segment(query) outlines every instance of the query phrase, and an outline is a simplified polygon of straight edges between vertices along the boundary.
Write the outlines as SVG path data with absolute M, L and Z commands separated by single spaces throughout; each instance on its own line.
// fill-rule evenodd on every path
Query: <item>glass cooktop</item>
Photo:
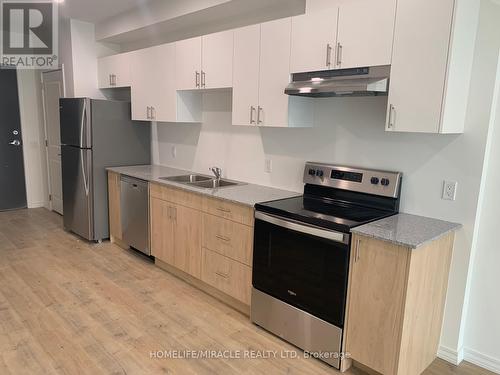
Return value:
M 255 205 L 257 210 L 263 212 L 279 216 L 283 218 L 311 224 L 316 226 L 349 233 L 351 228 L 393 215 L 396 212 L 382 210 L 355 204 L 324 198 L 305 196 L 295 197 Z

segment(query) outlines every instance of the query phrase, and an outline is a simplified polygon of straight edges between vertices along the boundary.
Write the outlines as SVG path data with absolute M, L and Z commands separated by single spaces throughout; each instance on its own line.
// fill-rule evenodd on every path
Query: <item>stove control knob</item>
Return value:
M 316 174 L 316 170 L 312 169 L 309 169 L 308 174 L 311 176 L 315 176 Z
M 321 177 L 323 177 L 324 176 L 324 172 L 321 170 L 317 170 L 316 172 L 316 176 Z
M 380 184 L 379 183 L 379 178 L 377 177 L 372 177 L 371 180 L 371 184 L 376 185 Z
M 385 178 L 384 177 L 381 181 L 382 186 L 389 186 L 390 183 L 389 179 Z

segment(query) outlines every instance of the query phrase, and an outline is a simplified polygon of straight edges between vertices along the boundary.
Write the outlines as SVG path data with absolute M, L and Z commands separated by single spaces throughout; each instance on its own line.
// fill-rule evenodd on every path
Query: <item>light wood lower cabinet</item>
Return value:
M 153 183 L 150 187 L 151 239 L 152 254 L 158 261 L 174 268 L 163 267 L 179 276 L 177 269 L 184 273 L 181 277 L 190 282 L 194 280 L 182 277 L 186 274 L 199 281 L 193 285 L 200 287 L 200 284 L 213 288 L 232 298 L 239 304 L 250 305 L 253 228 L 253 208 L 204 196 L 194 193 Z
M 109 218 L 109 224 L 110 238 L 113 243 L 116 240 L 120 241 L 122 238 L 121 221 L 120 198 L 120 175 L 114 172 L 108 171 L 108 196 Z
M 197 210 L 172 203 L 155 198 L 151 198 L 151 233 L 152 255 L 164 262 L 173 266 L 194 277 L 200 278 L 201 274 L 201 213 Z
M 441 330 L 454 235 L 451 234 L 417 249 L 411 249 L 386 242 L 355 235 L 353 241 L 349 287 L 345 351 L 350 353 L 352 360 L 386 375 L 420 375 L 436 358 Z
M 224 256 L 203 248 L 202 280 L 208 284 L 238 300 L 248 305 L 250 304 L 252 271 L 250 267 Z
M 250 226 L 254 226 L 254 217 L 253 208 L 251 207 L 233 203 L 219 199 L 204 197 L 202 205 L 202 210 L 207 213 L 226 219 Z
M 156 198 L 150 197 L 150 204 L 151 226 L 151 252 L 154 257 L 161 260 L 166 263 L 174 265 L 174 222 L 172 218 L 173 205 L 168 202 Z
M 218 217 L 208 214 L 203 214 L 202 225 L 202 245 L 206 248 L 232 259 L 240 262 L 251 267 L 252 255 L 253 231 L 251 227 Z

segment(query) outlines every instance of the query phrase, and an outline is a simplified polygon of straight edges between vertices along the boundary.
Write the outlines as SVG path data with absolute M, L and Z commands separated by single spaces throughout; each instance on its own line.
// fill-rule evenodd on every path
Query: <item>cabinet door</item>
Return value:
M 131 85 L 131 75 L 130 62 L 131 53 L 126 53 L 100 58 L 98 61 L 98 78 L 99 88 L 127 87 Z
M 202 37 L 198 37 L 175 42 L 175 58 L 176 86 L 177 90 L 188 90 L 197 89 L 201 83 L 202 41 Z
M 171 43 L 158 46 L 152 48 L 150 56 L 151 60 L 149 64 L 151 79 L 154 83 L 150 88 L 152 99 L 152 116 L 154 121 L 169 122 L 176 122 L 176 92 L 175 81 L 176 77 L 175 70 L 175 44 Z
M 399 0 L 397 8 L 389 96 L 388 101 L 389 105 L 386 130 L 393 131 L 438 133 L 440 128 L 443 98 L 446 78 L 448 55 L 455 0 Z
M 346 351 L 350 353 L 353 360 L 357 361 L 383 374 L 395 374 L 397 367 L 397 361 L 401 334 L 406 283 L 409 258 L 409 250 L 389 243 L 357 236 L 353 238 L 348 314 L 347 321 L 347 330 Z
M 261 24 L 260 63 L 259 97 L 258 120 L 258 125 L 281 127 L 288 127 L 288 100 L 289 96 L 284 93 L 284 89 L 290 83 L 290 52 L 291 30 L 291 18 L 286 18 Z
M 333 62 L 335 57 L 333 52 L 335 48 L 337 30 L 338 12 L 338 6 L 336 1 L 328 0 L 315 0 L 306 2 L 306 14 L 292 17 L 291 58 L 291 72 L 300 72 L 326 70 L 334 68 Z
M 174 265 L 183 271 L 197 278 L 201 278 L 201 212 L 197 210 L 175 204 L 174 219 L 175 223 L 174 236 L 175 249 L 174 260 Z
M 233 39 L 234 31 L 231 30 L 207 35 L 202 37 L 202 67 L 201 88 L 211 89 L 216 88 L 223 88 L 232 87 L 233 59 Z
M 233 81 L 233 98 L 232 125 L 256 125 L 259 84 L 259 65 L 260 43 L 260 25 L 254 25 L 246 27 L 240 28 L 234 31 Z
M 337 68 L 348 68 L 368 66 L 389 65 L 391 62 L 393 37 L 396 6 L 396 0 L 350 0 L 342 3 L 339 13 L 338 36 L 337 59 L 336 57 Z
M 98 59 L 98 85 L 100 89 L 112 87 L 112 69 L 113 61 L 112 57 L 105 57 Z
M 155 58 L 154 47 L 135 51 L 132 56 L 132 66 L 139 67 L 132 70 L 131 104 L 132 110 L 132 119 L 142 121 L 151 121 L 148 108 L 152 106 L 155 99 L 154 88 L 156 84 L 155 80 L 157 71 L 152 70 L 156 67 L 156 63 L 152 60 Z
M 152 255 L 157 259 L 174 266 L 174 226 L 173 215 L 174 209 L 173 205 L 165 201 L 155 198 L 151 198 L 150 204 L 151 220 L 151 247 Z
M 111 240 L 117 239 L 120 240 L 122 239 L 121 221 L 120 200 L 120 175 L 116 173 L 112 172 L 108 172 L 108 190 L 109 212 L 109 224 Z

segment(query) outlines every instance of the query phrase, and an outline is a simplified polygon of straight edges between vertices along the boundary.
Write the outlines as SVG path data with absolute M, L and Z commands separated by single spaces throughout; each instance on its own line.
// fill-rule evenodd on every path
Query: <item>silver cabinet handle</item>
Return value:
M 354 261 L 355 263 L 359 261 L 360 257 L 360 246 L 361 240 L 359 239 L 356 240 L 355 252 L 355 256 Z
M 156 119 L 156 111 L 155 107 L 151 107 L 151 119 Z
M 8 145 L 19 146 L 21 145 L 21 142 L 20 141 L 16 139 L 17 140 L 14 140 L 8 143 L 10 144 Z
M 217 239 L 224 242 L 230 242 L 230 238 L 223 236 L 219 235 L 215 235 L 216 239 Z
M 147 119 L 151 119 L 151 107 L 148 106 L 147 109 Z
M 390 103 L 389 110 L 388 129 L 394 129 L 395 125 L 396 117 L 396 110 L 394 105 Z
M 220 271 L 216 271 L 215 274 L 221 277 L 226 279 L 229 278 L 229 275 L 221 272 Z
M 196 88 L 200 88 L 200 73 L 197 71 L 195 71 L 195 84 Z
M 339 66 L 342 64 L 342 60 L 343 48 L 342 44 L 339 41 L 337 44 L 337 58 L 336 65 Z
M 257 124 L 261 124 L 263 121 L 261 119 L 261 113 L 263 110 L 264 109 L 260 106 L 258 106 L 257 115 Z
M 221 212 L 227 213 L 231 213 L 231 211 L 232 210 L 221 207 L 217 207 L 216 209 Z
M 205 88 L 206 84 L 206 74 L 202 69 L 201 74 L 201 87 L 204 88 Z
M 326 53 L 326 66 L 329 67 L 330 67 L 331 63 L 331 55 L 332 47 L 330 43 L 327 44 Z
M 255 110 L 256 110 L 254 106 L 251 106 L 250 109 L 250 124 L 255 124 L 254 115 Z
M 112 76 L 113 75 L 109 74 L 109 85 L 112 86 L 113 85 L 112 82 Z
M 117 77 L 114 73 L 113 75 L 113 86 L 116 86 L 117 84 Z

